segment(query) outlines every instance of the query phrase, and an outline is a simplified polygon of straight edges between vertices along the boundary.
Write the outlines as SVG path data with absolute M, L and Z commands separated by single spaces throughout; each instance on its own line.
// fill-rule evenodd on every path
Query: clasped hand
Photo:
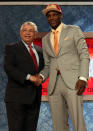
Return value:
M 33 82 L 36 86 L 39 86 L 42 82 L 43 80 L 41 76 L 39 75 L 41 74 L 37 74 L 33 76 L 31 75 L 29 79 L 32 83 Z
M 79 79 L 76 84 L 75 90 L 76 88 L 77 92 L 77 95 L 82 95 L 85 90 L 86 86 L 86 82 L 82 80 Z

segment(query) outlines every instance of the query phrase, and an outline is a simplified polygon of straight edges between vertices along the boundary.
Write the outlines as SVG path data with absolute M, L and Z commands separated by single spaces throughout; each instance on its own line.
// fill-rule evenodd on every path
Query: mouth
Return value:
M 52 25 L 56 25 L 56 23 L 57 22 L 53 21 L 48 22 Z
M 52 24 L 57 23 L 54 21 L 55 20 L 49 22 Z
M 25 36 L 25 38 L 31 38 L 31 36 Z

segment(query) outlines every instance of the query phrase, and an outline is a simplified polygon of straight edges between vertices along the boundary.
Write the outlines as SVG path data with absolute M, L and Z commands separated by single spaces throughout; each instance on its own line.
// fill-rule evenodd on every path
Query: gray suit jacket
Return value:
M 49 76 L 49 81 L 48 94 L 50 95 L 52 94 L 55 87 L 56 78 L 57 74 L 57 67 L 59 67 L 61 72 L 61 75 L 64 81 L 68 88 L 73 89 L 75 89 L 75 85 L 77 81 L 79 76 L 82 76 L 88 79 L 89 69 L 89 55 L 88 50 L 84 36 L 81 30 L 78 26 L 71 25 L 67 25 L 63 24 L 62 30 L 59 41 L 59 47 L 58 56 L 56 56 L 53 48 L 50 41 L 50 32 L 42 39 L 42 43 L 43 53 L 45 65 L 44 69 L 43 69 L 40 73 L 44 75 L 45 79 Z

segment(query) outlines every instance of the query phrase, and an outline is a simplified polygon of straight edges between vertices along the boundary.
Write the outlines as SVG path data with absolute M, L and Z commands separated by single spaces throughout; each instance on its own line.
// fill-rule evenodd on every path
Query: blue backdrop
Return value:
M 36 6 L 38 5 L 28 6 L 24 5 L 20 6 L 7 5 L 5 6 L 1 5 L 0 8 L 0 31 L 1 29 L 0 36 L 0 131 L 8 131 L 7 122 L 6 111 L 4 101 L 5 90 L 7 81 L 7 78 L 3 68 L 3 63 L 4 49 L 5 45 L 9 43 L 18 41 L 19 37 L 19 30 L 22 23 L 26 21 L 32 21 L 36 23 L 38 27 L 38 31 L 41 32 L 47 32 L 51 29 L 50 28 L 45 17 L 43 16 L 42 11 L 42 9 L 46 6 L 42 5 Z M 63 21 L 65 24 L 69 24 L 78 25 L 80 26 L 83 32 L 93 32 L 93 6 L 72 6 L 68 5 L 70 6 L 61 6 L 63 11 Z M 41 106 L 39 119 L 38 124 L 37 131 L 53 131 L 52 125 L 52 121 L 51 116 L 49 104 L 48 102 L 42 102 Z M 84 116 L 88 131 L 93 131 L 93 103 L 91 102 L 84 102 L 83 107 L 84 105 Z M 70 117 L 69 119 L 70 127 L 70 131 L 73 131 Z

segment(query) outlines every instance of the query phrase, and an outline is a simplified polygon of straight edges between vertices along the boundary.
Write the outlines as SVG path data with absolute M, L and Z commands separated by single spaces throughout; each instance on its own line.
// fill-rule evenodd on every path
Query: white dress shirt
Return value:
M 39 57 L 37 52 L 35 48 L 34 49 L 34 45 L 35 44 L 31 43 L 32 49 L 35 54 L 38 66 L 39 66 Z M 27 49 L 30 54 L 30 51 L 28 45 L 22 40 L 23 43 Z M 27 81 L 30 77 L 30 74 L 27 74 L 26 79 Z

